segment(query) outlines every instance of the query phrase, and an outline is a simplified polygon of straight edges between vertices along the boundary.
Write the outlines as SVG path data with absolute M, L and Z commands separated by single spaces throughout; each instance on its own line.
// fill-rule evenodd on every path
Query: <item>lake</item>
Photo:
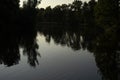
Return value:
M 113 64 L 111 57 L 113 54 L 108 52 L 113 52 L 117 49 L 112 50 L 110 46 L 114 44 L 115 43 L 105 43 L 105 45 L 105 47 L 103 47 L 104 41 L 102 42 L 96 40 L 96 36 L 95 33 L 90 33 L 92 32 L 86 33 L 82 32 L 78 30 L 74 30 L 70 29 L 70 30 L 61 29 L 57 29 L 51 30 L 53 29 L 46 30 L 48 29 L 44 29 L 40 30 L 35 33 L 37 35 L 24 35 L 24 37 L 22 37 L 22 39 L 6 37 L 7 38 L 9 38 L 9 42 L 5 41 L 6 44 L 4 44 L 5 46 L 2 52 L 1 50 L 0 61 L 1 65 L 0 66 L 0 80 L 104 80 L 115 80 L 117 76 L 116 75 L 116 70 L 114 65 Z M 106 44 L 109 44 L 107 47 Z M 109 53 L 109 57 L 108 55 L 107 53 Z M 6 45 L 8 44 L 11 46 Z

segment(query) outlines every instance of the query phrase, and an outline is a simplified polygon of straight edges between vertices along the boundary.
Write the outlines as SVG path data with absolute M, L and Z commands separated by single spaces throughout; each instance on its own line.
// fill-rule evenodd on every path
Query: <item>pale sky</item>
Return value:
M 48 6 L 55 7 L 53 6 L 64 4 L 72 3 L 74 0 L 42 0 L 40 6 L 39 4 L 39 8 L 46 8 Z M 24 1 L 26 0 L 19 0 L 22 2 L 20 3 L 21 5 L 23 1 Z M 85 1 L 90 1 L 88 0 L 80 0 L 84 2 Z

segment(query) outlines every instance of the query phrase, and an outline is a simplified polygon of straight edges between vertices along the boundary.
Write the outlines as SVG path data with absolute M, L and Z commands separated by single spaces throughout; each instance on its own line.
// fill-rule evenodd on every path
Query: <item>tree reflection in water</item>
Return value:
M 11 31 L 13 32 L 10 31 L 10 32 L 1 33 L 2 38 L 0 40 L 0 45 L 1 43 L 0 48 L 0 63 L 5 65 L 9 67 L 10 66 L 12 66 L 19 63 L 20 59 L 20 54 L 19 50 L 20 46 L 24 49 L 23 54 L 26 55 L 27 55 L 28 59 L 28 63 L 32 66 L 34 67 L 34 65 L 35 67 L 37 63 L 38 65 L 37 56 L 40 54 L 37 52 L 38 46 L 36 42 L 36 38 L 37 32 L 35 31 L 29 33 L 27 30 L 26 34 L 25 32 L 23 36 L 22 34 L 20 35 L 19 35 L 15 32 Z M 9 37 L 8 35 L 9 33 Z
M 36 64 L 39 64 L 37 58 L 37 56 L 40 56 L 39 52 L 37 50 L 39 47 L 37 43 L 36 44 L 36 40 L 37 32 L 36 31 L 31 34 L 29 34 L 22 36 L 20 43 L 20 45 L 23 49 L 23 54 L 28 56 L 28 63 L 32 66 L 36 66 Z
M 120 43 L 119 35 L 115 32 L 109 31 L 111 32 L 105 32 L 104 30 L 95 28 L 91 30 L 92 29 L 85 29 L 85 28 L 82 30 L 77 28 L 77 30 L 73 29 L 75 28 L 67 29 L 60 28 L 50 29 L 52 28 L 48 29 L 49 28 L 45 29 L 44 27 L 38 30 L 41 32 L 39 33 L 44 35 L 46 39 L 46 42 L 50 43 L 51 39 L 55 42 L 54 43 L 58 45 L 59 44 L 63 46 L 67 46 L 73 49 L 74 50 L 86 49 L 94 54 L 95 59 L 97 67 L 99 68 L 99 72 L 102 77 L 102 80 L 119 80 L 120 72 L 120 67 L 119 69 L 120 63 L 119 65 L 120 59 L 120 50 L 119 46 L 120 47 L 119 43 Z
M 79 29 L 78 27 L 74 28 L 73 27 L 68 29 L 61 28 L 57 28 L 59 27 L 53 29 L 49 27 L 50 28 L 43 28 L 42 25 L 38 31 L 46 38 L 46 42 L 50 43 L 52 39 L 56 45 L 60 44 L 62 46 L 67 46 L 74 50 L 86 49 L 93 53 L 95 58 L 96 64 L 98 68 L 103 80 L 120 80 L 118 79 L 120 72 L 120 68 L 117 66 L 120 66 L 119 61 L 120 50 L 119 46 L 120 48 L 119 42 L 120 44 L 120 40 L 116 32 L 105 32 L 99 29 L 94 28 L 94 30 L 92 27 L 92 30 L 84 28 Z M 36 57 L 41 55 L 37 52 L 37 50 L 39 47 L 36 41 L 37 31 L 34 29 L 30 31 L 31 32 L 27 31 L 22 34 L 14 32 L 15 31 L 5 32 L 1 32 L 0 36 L 2 37 L 0 40 L 0 64 L 3 64 L 9 67 L 10 66 L 14 65 L 19 63 L 20 59 L 20 56 L 19 47 L 21 47 L 24 49 L 22 53 L 28 57 L 28 63 L 32 66 L 34 67 L 39 63 Z M 9 36 L 7 35 L 8 33 L 9 35 Z
M 40 25 L 40 29 L 38 28 L 39 32 L 45 36 L 46 40 L 46 42 L 50 43 L 52 38 L 54 42 L 57 46 L 59 44 L 63 46 L 67 46 L 74 50 L 86 49 L 94 54 L 95 60 L 98 67 L 103 80 L 120 80 L 119 75 L 120 77 L 120 39 L 119 37 L 120 29 L 117 25 L 119 24 L 119 0 L 110 0 L 112 1 L 104 0 L 98 0 L 98 4 L 99 5 L 95 6 L 96 4 L 95 0 L 91 0 L 87 5 L 87 3 L 83 4 L 83 9 L 72 9 L 72 5 L 74 8 L 76 5 L 81 7 L 82 2 L 78 0 L 74 0 L 73 5 L 70 4 L 71 10 L 67 9 L 62 13 L 60 12 L 62 12 L 59 6 L 53 9 L 53 13 L 51 7 L 50 10 L 48 6 L 45 11 L 44 9 L 39 12 L 44 14 L 39 14 L 38 18 L 39 17 L 40 22 L 48 21 L 48 23 L 51 21 L 55 21 L 55 23 L 61 23 L 65 25 L 80 25 L 82 24 L 84 26 L 72 26 L 66 27 L 68 26 L 63 26 L 61 27 L 57 26 L 53 29 L 47 25 L 46 29 L 45 26 L 43 29 L 42 25 Z M 32 66 L 34 67 L 39 63 L 36 57 L 41 55 L 36 51 L 39 47 L 36 42 L 37 30 L 35 30 L 35 23 L 38 22 L 39 25 L 39 21 L 37 21 L 36 22 L 37 11 L 39 11 L 39 9 L 37 10 L 36 8 L 38 4 L 39 4 L 41 0 L 26 0 L 29 2 L 24 3 L 23 8 L 19 8 L 19 0 L 1 0 L 0 3 L 0 37 L 1 37 L 0 42 L 0 64 L 2 64 L 8 66 L 12 66 L 18 64 L 20 60 L 20 55 L 19 48 L 22 47 L 23 49 L 23 54 L 27 56 L 28 58 L 28 63 Z M 95 22 L 94 20 L 95 18 L 97 23 L 98 25 L 99 23 L 99 27 L 93 26 L 97 24 Z M 61 6 L 66 7 L 66 4 Z M 89 26 L 85 25 L 89 23 Z M 96 7 L 95 10 L 94 12 L 94 7 Z M 51 14 L 55 14 L 51 16 Z M 78 4 L 75 3 L 77 2 Z M 115 5 L 118 4 L 117 6 Z M 103 7 L 106 6 L 108 7 Z M 46 11 L 45 13 L 43 12 Z

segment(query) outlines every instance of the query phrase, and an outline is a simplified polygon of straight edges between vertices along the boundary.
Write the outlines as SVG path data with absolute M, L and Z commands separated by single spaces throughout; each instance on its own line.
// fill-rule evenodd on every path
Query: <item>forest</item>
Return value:
M 32 0 L 24 1 L 22 7 L 20 7 L 19 0 L 1 0 L 0 3 L 0 11 L 1 9 L 0 18 L 1 16 L 0 22 L 1 28 L 4 29 L 2 26 L 5 26 L 8 28 L 12 28 L 12 27 L 7 27 L 8 24 L 15 25 L 28 25 L 28 26 L 32 24 L 37 24 L 40 26 L 39 24 L 44 23 L 54 23 L 68 25 L 74 25 L 78 26 L 83 25 L 88 25 L 95 24 L 95 26 L 97 26 L 107 30 L 107 29 L 114 28 L 120 28 L 118 27 L 119 25 L 120 7 L 119 0 L 101 0 L 95 1 L 97 0 L 91 0 L 88 2 L 83 2 L 80 0 L 74 0 L 71 4 L 67 4 L 57 5 L 53 8 L 51 8 L 51 6 L 46 7 L 45 9 L 43 8 L 39 8 L 36 6 L 40 5 L 41 1 L 42 0 Z M 16 27 L 17 28 L 22 28 L 20 27 Z M 15 27 L 14 26 L 13 29 L 15 29 Z

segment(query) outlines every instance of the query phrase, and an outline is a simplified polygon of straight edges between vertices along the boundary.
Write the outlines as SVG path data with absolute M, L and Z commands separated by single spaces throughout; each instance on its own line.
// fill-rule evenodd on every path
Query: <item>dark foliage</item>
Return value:
M 67 46 L 73 49 L 74 50 L 86 49 L 93 53 L 95 57 L 96 63 L 104 80 L 119 80 L 118 78 L 118 74 L 120 74 L 119 64 L 120 60 L 118 56 L 120 56 L 120 40 L 119 36 L 120 30 L 120 19 L 119 21 L 120 15 L 120 7 L 119 0 L 98 0 L 98 2 L 94 0 L 90 0 L 89 2 L 83 2 L 79 0 L 73 0 L 75 1 L 71 4 L 66 4 L 58 5 L 53 8 L 52 9 L 49 5 L 46 9 L 43 8 L 37 9 L 37 5 L 41 2 L 37 0 L 30 0 L 26 1 L 21 9 L 19 6 L 19 0 L 0 0 L 0 38 L 1 36 L 0 43 L 0 64 L 3 64 L 7 66 L 11 66 L 19 63 L 20 59 L 20 50 L 18 49 L 23 49 L 24 56 L 25 55 L 27 55 L 28 59 L 28 63 L 32 66 L 36 66 L 36 64 L 38 64 L 37 56 L 40 56 L 38 52 L 37 51 L 38 47 L 39 47 L 36 42 L 37 31 L 41 32 L 45 37 L 47 42 L 50 42 L 52 37 L 53 41 L 57 44 L 61 44 L 63 46 Z

